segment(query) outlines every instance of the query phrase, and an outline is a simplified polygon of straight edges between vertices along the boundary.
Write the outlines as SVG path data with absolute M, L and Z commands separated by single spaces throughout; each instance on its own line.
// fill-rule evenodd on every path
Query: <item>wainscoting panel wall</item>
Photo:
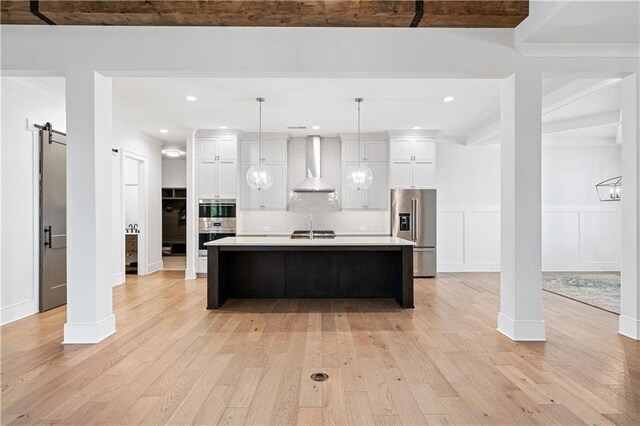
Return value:
M 619 271 L 621 227 L 618 204 L 597 205 L 544 206 L 542 214 L 542 249 L 543 271 Z M 441 206 L 438 212 L 438 272 L 461 271 L 499 271 L 500 263 L 500 213 L 498 205 L 474 205 L 470 206 Z

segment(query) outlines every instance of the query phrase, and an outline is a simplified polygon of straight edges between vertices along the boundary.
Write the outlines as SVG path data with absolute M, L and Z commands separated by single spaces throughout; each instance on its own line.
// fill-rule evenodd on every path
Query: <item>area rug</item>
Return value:
M 547 291 L 561 295 L 599 308 L 611 312 L 619 314 L 620 310 L 620 275 L 616 273 L 573 273 L 545 272 L 543 275 L 543 289 Z

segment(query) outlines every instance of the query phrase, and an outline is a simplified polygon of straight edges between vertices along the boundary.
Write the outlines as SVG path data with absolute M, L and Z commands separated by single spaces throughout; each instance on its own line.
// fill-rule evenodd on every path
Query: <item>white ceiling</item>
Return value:
M 470 134 L 499 119 L 499 97 L 500 85 L 499 80 L 421 79 L 276 79 L 131 78 L 114 78 L 114 117 L 163 142 L 166 147 L 183 148 L 188 135 L 196 128 L 219 128 L 223 126 L 248 132 L 256 132 L 258 128 L 258 104 L 254 98 L 261 96 L 266 98 L 263 108 L 263 132 L 282 132 L 298 135 L 316 134 L 331 135 L 341 132 L 355 132 L 357 128 L 357 108 L 354 98 L 360 96 L 366 99 L 362 105 L 362 132 L 370 132 L 403 129 L 419 126 L 423 129 L 440 130 L 441 139 L 464 142 Z M 620 107 L 620 84 L 612 84 L 594 91 L 544 115 L 543 123 L 562 123 L 581 117 L 592 117 L 617 111 Z M 554 134 L 553 139 L 587 140 L 605 137 L 613 143 L 617 130 L 616 125 L 587 128 L 590 124 L 588 120 L 573 130 Z M 580 81 L 562 77 L 543 80 L 543 91 L 545 95 Z M 64 80 L 59 78 L 37 78 L 38 81 L 60 92 L 64 92 Z M 455 102 L 445 103 L 441 99 L 448 94 L 455 97 Z M 197 96 L 197 102 L 185 101 L 185 95 Z M 288 126 L 306 126 L 307 130 L 289 130 Z M 160 133 L 160 129 L 168 129 L 168 134 Z M 311 129 L 315 125 L 321 126 L 319 130 Z
M 247 132 L 258 132 L 258 104 L 255 99 L 259 96 L 266 98 L 263 107 L 263 132 L 284 132 L 296 135 L 319 134 L 326 135 L 357 131 L 357 107 L 354 98 L 363 97 L 361 126 L 362 132 L 377 132 L 392 129 L 410 129 L 416 125 L 424 129 L 437 129 L 450 136 L 464 134 L 465 130 L 488 118 L 499 109 L 499 80 L 425 79 L 371 79 L 261 78 L 114 78 L 114 116 L 141 131 L 164 142 L 166 146 L 181 146 L 194 128 L 218 128 L 222 126 Z M 47 84 L 55 86 L 58 91 L 65 89 L 60 79 L 41 79 Z M 441 100 L 446 96 L 455 96 L 455 102 L 446 103 Z M 288 126 L 306 126 L 308 130 L 289 130 Z M 185 101 L 186 94 L 198 97 L 196 102 Z M 168 134 L 160 134 L 160 129 L 168 129 Z M 311 129 L 314 125 L 320 126 L 319 130 Z
M 591 43 L 600 44 L 640 44 L 640 2 L 636 0 L 533 0 L 530 9 L 530 19 L 536 19 L 536 12 L 545 13 L 549 10 L 554 10 L 542 25 L 536 28 L 524 41 L 528 43 L 577 44 L 587 44 Z

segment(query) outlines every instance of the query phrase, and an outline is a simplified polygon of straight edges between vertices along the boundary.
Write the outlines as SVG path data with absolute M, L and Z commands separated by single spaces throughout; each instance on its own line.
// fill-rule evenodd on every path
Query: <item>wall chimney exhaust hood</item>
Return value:
M 320 136 L 312 135 L 314 136 L 308 136 L 306 142 L 306 179 L 292 189 L 294 193 L 331 193 L 335 192 L 335 189 L 331 183 L 322 178 L 321 161 L 321 140 Z

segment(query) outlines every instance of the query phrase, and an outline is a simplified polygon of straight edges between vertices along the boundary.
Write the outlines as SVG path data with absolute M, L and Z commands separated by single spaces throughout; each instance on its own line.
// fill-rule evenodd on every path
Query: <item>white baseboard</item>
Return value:
M 147 270 L 147 274 L 150 274 L 158 271 L 163 269 L 163 261 L 161 260 L 162 261 L 153 262 L 148 264 Z
M 122 273 L 117 273 L 112 275 L 112 286 L 114 286 L 114 287 L 118 285 L 124 284 L 125 281 L 123 275 L 122 277 Z
M 65 323 L 64 328 L 64 339 L 63 344 L 93 344 L 98 343 L 116 332 L 115 323 L 115 315 L 111 314 L 111 315 L 96 323 L 90 324 L 73 324 Z
M 545 322 L 541 320 L 539 321 L 517 321 L 499 312 L 498 317 L 498 324 L 497 331 L 514 341 L 546 341 L 545 330 Z
M 0 310 L 0 324 L 3 325 L 34 314 L 38 312 L 38 301 L 34 299 L 33 299 L 18 303 L 5 307 Z
M 439 263 L 437 266 L 437 271 L 440 272 L 499 272 L 500 270 L 499 263 Z
M 196 279 L 197 277 L 196 273 L 194 269 L 186 269 L 185 272 L 185 279 Z
M 640 320 L 629 317 L 628 316 L 620 315 L 619 320 L 619 334 L 620 334 L 635 340 L 640 340 Z

